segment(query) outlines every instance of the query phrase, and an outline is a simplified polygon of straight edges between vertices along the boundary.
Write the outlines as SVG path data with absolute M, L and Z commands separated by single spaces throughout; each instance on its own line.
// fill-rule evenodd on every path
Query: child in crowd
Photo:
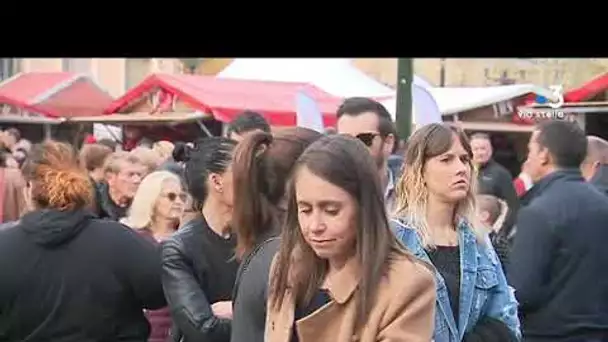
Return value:
M 508 262 L 509 244 L 508 238 L 502 236 L 499 232 L 507 212 L 508 208 L 506 203 L 495 196 L 489 195 L 477 195 L 478 211 L 478 216 L 482 224 L 488 228 L 490 240 L 501 262 L 503 269 L 506 275 L 506 263 Z

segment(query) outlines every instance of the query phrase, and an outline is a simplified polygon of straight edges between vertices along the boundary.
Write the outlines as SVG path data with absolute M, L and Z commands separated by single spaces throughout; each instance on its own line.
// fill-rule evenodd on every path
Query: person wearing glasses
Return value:
M 400 175 L 401 163 L 392 163 L 390 168 L 388 161 L 396 146 L 396 128 L 389 113 L 385 107 L 380 103 L 371 99 L 362 97 L 353 97 L 345 100 L 337 111 L 337 130 L 339 134 L 346 134 L 355 137 L 364 143 L 368 148 L 375 162 L 384 192 L 384 196 L 387 210 L 392 211 L 395 193 L 395 185 L 398 180 Z
M 120 222 L 135 230 L 152 243 L 158 245 L 176 231 L 183 210 L 187 195 L 183 192 L 179 177 L 168 171 L 156 171 L 145 177 L 135 195 L 127 217 L 123 218 Z M 171 317 L 168 308 L 145 312 L 151 327 L 151 331 L 148 342 L 166 342 L 171 326 Z

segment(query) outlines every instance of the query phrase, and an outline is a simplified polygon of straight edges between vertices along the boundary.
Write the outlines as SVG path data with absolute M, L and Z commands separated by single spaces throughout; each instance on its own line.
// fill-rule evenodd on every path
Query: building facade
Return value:
M 19 59 L 15 58 L 0 58 L 0 82 L 4 81 L 4 80 L 9 78 L 16 74 L 20 71 L 20 66 Z
M 521 58 L 499 59 L 464 59 L 448 58 L 444 59 L 434 58 L 414 59 L 414 69 L 416 74 L 436 86 L 441 86 L 443 73 L 443 86 L 485 86 L 518 83 L 530 83 L 544 86 L 557 85 L 563 85 L 565 89 L 577 87 L 595 76 L 608 71 L 608 59 L 527 59 Z M 355 59 L 354 63 L 358 68 L 382 82 L 390 86 L 396 86 L 397 70 L 397 59 Z
M 19 60 L 19 71 L 24 72 L 30 72 L 34 71 L 43 72 L 61 72 L 88 73 L 105 89 L 114 97 L 121 96 L 128 89 L 134 86 L 140 82 L 148 75 L 155 72 L 161 72 L 172 73 L 181 72 L 181 63 L 176 59 L 146 58 L 29 58 L 24 58 Z
M 29 72 L 33 71 L 89 73 L 96 81 L 114 97 L 122 96 L 127 90 L 141 82 L 145 77 L 152 73 L 185 73 L 191 70 L 185 70 L 181 59 L 173 58 L 22 58 L 4 62 L 0 59 L 0 81 L 20 72 Z M 195 74 L 208 75 L 215 75 L 230 63 L 231 59 L 200 59 L 200 64 L 193 70 Z
M 608 59 L 482 59 L 428 58 L 414 60 L 414 69 L 416 74 L 436 86 L 483 86 L 517 83 L 531 83 L 544 86 L 563 85 L 565 89 L 577 87 L 595 76 L 608 71 Z M 199 59 L 197 67 L 195 59 L 155 58 L 4 58 L 0 60 L 0 82 L 19 72 L 42 71 L 62 71 L 84 73 L 90 73 L 99 84 L 113 96 L 118 97 L 140 82 L 148 75 L 155 72 L 172 73 L 193 73 L 203 75 L 215 75 L 229 65 L 232 59 L 226 58 Z M 395 87 L 397 75 L 397 59 L 383 58 L 361 58 L 353 60 L 354 66 L 388 86 Z M 194 65 L 185 70 L 185 65 L 192 65 L 194 60 Z

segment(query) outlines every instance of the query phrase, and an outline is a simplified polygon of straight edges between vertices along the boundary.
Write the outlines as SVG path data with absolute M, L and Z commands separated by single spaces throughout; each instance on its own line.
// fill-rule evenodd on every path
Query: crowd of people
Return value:
M 1 132 L 0 200 L 0 341 L 57 342 L 147 341 L 154 342 L 343 342 L 572 341 L 591 342 L 608 341 L 608 254 L 604 250 L 608 217 L 608 141 L 586 135 L 574 121 L 547 121 L 539 124 L 530 138 L 522 173 L 514 179 L 504 167 L 494 161 L 490 135 L 477 133 L 470 136 L 448 124 L 437 123 L 418 127 L 406 141 L 400 141 L 390 115 L 380 103 L 368 98 L 349 98 L 338 108 L 336 128 L 323 133 L 300 127 L 274 129 L 256 112 L 246 111 L 230 122 L 226 136 L 205 137 L 189 143 L 151 142 L 134 128 L 124 132 L 130 143 L 121 148 L 113 141 L 87 141 L 78 152 L 67 143 L 50 140 L 31 146 L 14 128 Z

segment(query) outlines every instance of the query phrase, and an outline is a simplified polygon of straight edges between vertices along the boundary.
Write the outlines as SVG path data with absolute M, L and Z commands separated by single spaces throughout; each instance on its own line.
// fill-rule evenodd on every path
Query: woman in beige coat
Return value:
M 374 161 L 362 143 L 354 138 L 338 135 L 325 137 L 310 146 L 299 159 L 294 169 L 293 179 L 288 190 L 288 206 L 280 249 L 273 263 L 270 281 L 266 334 L 266 342 L 344 342 L 348 341 L 377 342 L 429 342 L 432 338 L 435 301 L 435 289 L 434 278 L 428 266 L 405 251 L 391 233 L 383 204 L 383 195 Z

